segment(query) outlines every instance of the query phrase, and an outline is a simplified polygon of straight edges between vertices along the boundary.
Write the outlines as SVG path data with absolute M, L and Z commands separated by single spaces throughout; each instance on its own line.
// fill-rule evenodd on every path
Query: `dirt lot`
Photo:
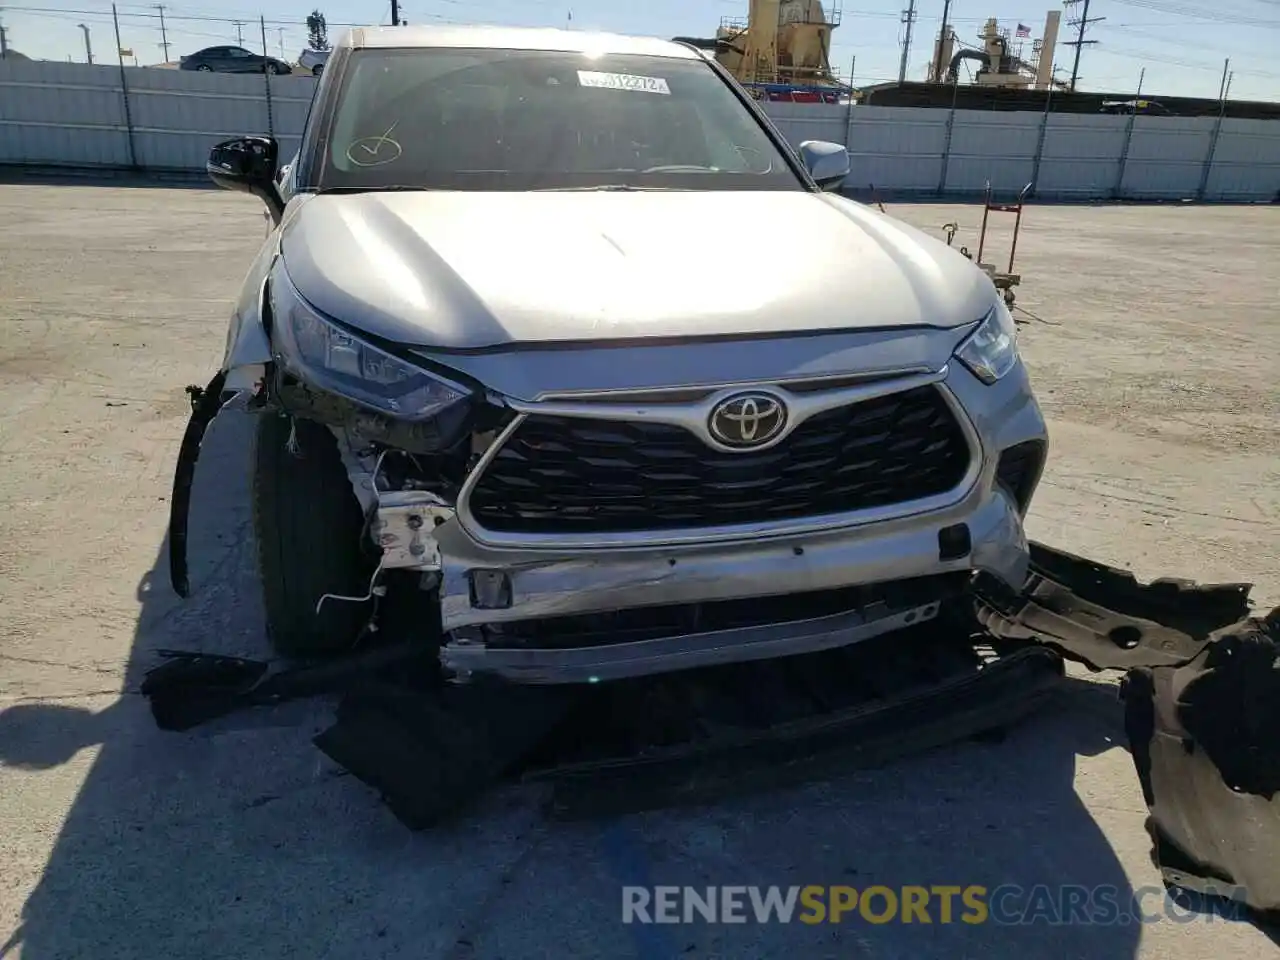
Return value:
M 1240 958 L 1273 956 L 1277 946 L 1250 925 L 1166 920 L 1147 926 L 802 925 L 638 927 L 619 923 L 622 884 L 1109 884 L 1124 892 L 1154 885 L 1139 793 L 1108 677 L 1071 681 L 1060 704 L 996 745 L 967 744 L 872 771 L 698 811 L 659 812 L 603 823 L 544 823 L 519 789 L 498 794 L 456 828 L 410 837 L 353 778 L 340 776 L 307 740 L 328 718 L 324 705 L 307 705 L 182 736 L 157 733 L 135 686 L 159 647 L 258 652 L 262 637 L 246 503 L 247 422 L 239 415 L 218 422 L 197 479 L 192 600 L 174 598 L 162 566 L 171 469 L 185 419 L 184 384 L 204 382 L 219 360 L 230 303 L 264 228 L 256 200 L 201 189 L 0 186 L 0 589 L 0 956 L 27 958 L 279 958 L 788 957 Z M 1259 605 L 1280 603 L 1280 271 L 1280 219 L 1271 208 L 1040 208 L 1029 211 L 1021 248 L 1022 304 L 1035 318 L 1022 337 L 1053 432 L 1054 453 L 1031 520 L 1037 538 L 1151 575 L 1256 580 Z M 957 218 L 960 243 L 974 243 L 974 208 L 911 205 L 890 211 L 928 229 Z

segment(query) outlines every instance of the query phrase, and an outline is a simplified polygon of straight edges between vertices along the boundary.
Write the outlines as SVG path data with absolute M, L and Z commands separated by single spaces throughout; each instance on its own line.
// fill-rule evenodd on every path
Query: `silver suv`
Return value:
M 352 31 L 329 56 L 296 157 L 282 169 L 275 140 L 249 136 L 215 146 L 207 169 L 218 184 L 262 197 L 274 223 L 235 308 L 217 393 L 247 392 L 259 418 L 254 484 L 256 529 L 270 634 L 279 651 L 308 655 L 348 648 L 385 605 L 399 602 L 451 678 L 493 673 L 523 683 L 590 682 L 837 647 L 934 617 L 982 571 L 1020 588 L 1028 562 L 1022 520 L 1044 464 L 1047 431 L 1018 355 L 1013 320 L 987 276 L 947 245 L 835 192 L 850 169 L 844 145 L 808 141 L 792 149 L 734 80 L 696 48 L 676 42 L 547 30 L 406 27 Z

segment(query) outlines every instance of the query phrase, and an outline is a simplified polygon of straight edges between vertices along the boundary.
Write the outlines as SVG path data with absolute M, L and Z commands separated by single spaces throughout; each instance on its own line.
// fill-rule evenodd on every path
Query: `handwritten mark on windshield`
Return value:
M 371 167 L 387 164 L 399 159 L 403 152 L 401 145 L 391 135 L 398 124 L 398 120 L 381 135 L 360 138 L 352 142 L 346 150 L 346 157 L 352 164 L 362 167 Z

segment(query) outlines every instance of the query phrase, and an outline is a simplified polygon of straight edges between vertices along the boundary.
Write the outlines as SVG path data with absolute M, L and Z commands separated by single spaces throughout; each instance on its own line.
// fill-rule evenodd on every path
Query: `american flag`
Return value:
M 1030 28 L 1024 24 L 1018 23 L 1016 30 L 1016 38 L 1029 38 L 1031 34 Z

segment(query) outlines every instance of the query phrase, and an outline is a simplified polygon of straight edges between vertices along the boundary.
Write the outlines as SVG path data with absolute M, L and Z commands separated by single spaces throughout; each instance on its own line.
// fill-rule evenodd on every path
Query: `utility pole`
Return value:
M 391 20 L 391 25 L 396 26 L 400 25 L 399 10 L 399 5 L 398 0 L 390 0 Z
M 1229 86 L 1228 72 L 1229 70 L 1230 58 L 1226 58 L 1224 62 L 1224 67 L 1220 89 L 1219 97 L 1220 101 L 1225 100 L 1225 96 Z
M 4 59 L 7 55 L 8 49 L 6 28 L 1 21 L 0 24 L 0 59 Z M 2 12 L 2 8 L 0 8 L 0 12 Z
M 82 23 L 77 26 L 83 31 L 86 57 L 86 62 L 91 65 L 94 63 L 90 38 L 90 31 L 87 25 Z
M 943 66 L 941 62 L 942 53 L 945 47 L 948 27 L 949 10 L 952 0 L 944 0 L 944 7 L 941 26 L 937 38 L 931 74 L 929 78 L 930 82 L 941 82 L 943 77 Z
M 899 84 L 905 82 L 909 59 L 913 25 L 916 18 L 915 13 L 915 0 L 909 0 L 909 5 L 902 18 L 906 26 L 898 80 Z
M 164 12 L 165 8 L 163 4 L 155 4 L 156 8 L 159 12 L 160 26 L 162 37 L 161 45 L 163 50 L 164 60 L 165 64 L 169 62 L 169 43 L 167 39 L 167 31 L 164 16 Z
M 1104 17 L 1089 18 L 1089 12 L 1090 0 L 1083 0 L 1083 9 L 1081 17 L 1077 20 L 1068 20 L 1069 24 L 1078 28 L 1077 40 L 1069 41 L 1064 45 L 1075 47 L 1073 66 L 1069 88 L 1071 92 L 1075 92 L 1082 46 L 1096 44 L 1098 40 L 1084 40 L 1086 28 L 1091 24 L 1103 21 Z M 1082 0 L 1064 0 L 1064 6 L 1071 7 Z
M 238 21 L 232 21 L 237 31 L 237 43 L 239 46 L 243 46 L 243 27 L 246 22 Z
M 284 59 L 285 55 L 284 40 L 283 36 L 284 32 L 284 27 L 278 27 L 278 41 L 281 59 Z

